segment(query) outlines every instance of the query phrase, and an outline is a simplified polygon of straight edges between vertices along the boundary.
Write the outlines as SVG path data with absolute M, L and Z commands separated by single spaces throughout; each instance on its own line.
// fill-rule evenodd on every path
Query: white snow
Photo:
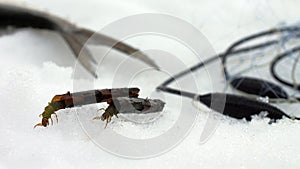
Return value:
M 300 168 L 300 138 L 299 134 L 300 122 L 284 119 L 275 124 L 269 125 L 267 119 L 255 119 L 249 123 L 217 115 L 218 127 L 206 143 L 200 143 L 200 137 L 209 113 L 201 112 L 191 106 L 183 115 L 197 113 L 198 117 L 187 136 L 176 147 L 165 153 L 148 159 L 133 160 L 116 156 L 101 149 L 95 144 L 82 128 L 82 124 L 86 125 L 92 132 L 112 130 L 129 138 L 151 138 L 161 134 L 172 126 L 179 116 L 180 112 L 177 107 L 180 107 L 181 99 L 175 96 L 153 92 L 154 88 L 169 76 L 165 73 L 147 69 L 144 73 L 148 78 L 138 74 L 135 78 L 130 77 L 135 70 L 146 66 L 133 59 L 127 59 L 125 65 L 131 64 L 130 72 L 122 74 L 122 66 L 116 76 L 115 67 L 123 61 L 124 55 L 115 53 L 103 62 L 98 72 L 100 78 L 93 83 L 95 89 L 110 88 L 112 84 L 120 87 L 125 84 L 137 85 L 142 89 L 141 96 L 153 98 L 158 97 L 167 101 L 167 111 L 163 114 L 154 115 L 154 122 L 146 125 L 138 124 L 125 120 L 126 116 L 119 119 L 113 118 L 113 123 L 109 124 L 108 129 L 104 130 L 104 122 L 90 120 L 101 113 L 96 111 L 107 104 L 90 105 L 72 109 L 58 111 L 59 123 L 49 127 L 33 129 L 33 126 L 41 120 L 38 116 L 54 95 L 80 89 L 85 90 L 91 89 L 88 82 L 83 79 L 73 79 L 73 66 L 75 62 L 69 48 L 57 34 L 44 31 L 21 30 L 16 33 L 0 37 L 0 55 L 2 60 L 0 64 L 0 113 L 0 169 L 22 168 L 39 169 L 43 168 L 47 169 L 110 168 L 177 169 L 185 168 L 189 169 L 204 168 Z M 25 0 L 18 3 L 47 11 L 69 19 L 81 26 L 97 30 L 108 24 L 126 16 L 148 12 L 163 13 L 178 17 L 190 23 L 200 30 L 208 39 L 216 51 L 222 51 L 231 43 L 241 37 L 254 32 L 270 28 L 281 22 L 293 23 L 299 20 L 300 16 L 299 9 L 300 1 L 294 0 L 287 1 L 277 0 L 273 1 L 223 0 L 184 1 L 180 0 L 150 1 L 145 0 L 141 1 L 135 0 L 126 1 L 116 0 L 107 1 L 99 0 L 63 0 Z M 193 65 L 195 60 L 190 54 L 181 49 L 173 48 L 172 54 L 181 53 L 175 56 L 187 65 Z M 167 46 L 166 41 L 153 39 L 145 44 L 132 40 L 131 44 L 139 48 L 155 46 Z M 211 87 L 207 76 L 200 73 L 195 75 L 199 81 L 198 86 L 203 93 Z M 190 87 L 194 84 L 186 84 L 185 88 Z M 190 99 L 182 102 L 190 104 Z M 113 84 L 117 78 L 119 84 Z M 76 81 L 77 88 L 73 89 Z M 219 74 L 217 68 L 214 73 Z M 92 48 L 96 54 L 97 49 Z

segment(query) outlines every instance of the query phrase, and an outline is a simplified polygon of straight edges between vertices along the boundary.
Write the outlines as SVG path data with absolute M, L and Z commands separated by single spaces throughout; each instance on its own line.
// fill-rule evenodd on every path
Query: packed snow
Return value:
M 257 117 L 250 122 L 234 119 L 216 114 L 214 118 L 217 122 L 217 128 L 205 142 L 200 142 L 200 137 L 209 115 L 205 109 L 193 106 L 191 100 L 155 91 L 155 87 L 175 72 L 158 72 L 134 59 L 123 60 L 126 56 L 115 51 L 102 62 L 98 70 L 99 79 L 93 81 L 90 87 L 90 76 L 86 73 L 81 75 L 89 78 L 74 79 L 74 66 L 76 62 L 71 52 L 60 36 L 53 32 L 24 29 L 8 35 L 0 36 L 0 52 L 2 60 L 0 64 L 0 86 L 2 90 L 0 94 L 1 111 L 0 122 L 0 169 L 23 168 L 37 169 L 110 168 L 177 169 L 186 168 L 190 169 L 203 168 L 300 168 L 300 138 L 299 134 L 300 122 L 290 120 L 285 118 L 269 126 L 268 120 Z M 190 23 L 202 32 L 217 53 L 222 51 L 235 40 L 251 33 L 270 28 L 283 23 L 296 23 L 300 17 L 298 9 L 300 2 L 295 0 L 287 1 L 278 0 L 272 1 L 260 1 L 236 0 L 232 1 L 218 0 L 214 1 L 208 0 L 199 1 L 193 0 L 140 1 L 136 0 L 125 1 L 117 0 L 106 1 L 100 0 L 63 0 L 23 0 L 15 3 L 40 9 L 68 19 L 80 26 L 86 27 L 96 31 L 113 22 L 126 16 L 145 13 L 161 13 L 180 18 Z M 127 84 L 141 88 L 141 97 L 159 98 L 166 101 L 166 111 L 148 116 L 136 117 L 132 115 L 123 115 L 118 119 L 114 118 L 105 130 L 103 121 L 91 120 L 100 113 L 97 109 L 108 106 L 104 103 L 62 110 L 58 113 L 59 122 L 46 128 L 40 127 L 33 130 L 33 126 L 41 120 L 38 116 L 54 95 L 74 91 L 118 87 L 123 87 Z M 138 159 L 126 158 L 110 153 L 97 145 L 95 141 L 99 132 L 108 140 L 112 131 L 128 138 L 137 139 L 144 139 L 155 138 L 171 128 L 182 115 L 192 119 L 192 114 L 196 114 L 195 121 L 184 121 L 190 127 L 183 137 L 170 148 L 163 153 L 147 158 Z M 175 56 L 179 66 L 177 72 L 197 62 L 197 57 L 185 49 L 173 45 L 181 46 L 164 37 L 149 37 L 150 41 L 135 39 L 131 39 L 126 42 L 143 50 L 159 48 L 167 51 L 164 56 L 169 57 Z M 202 72 L 197 72 L 189 77 L 181 80 L 184 89 L 193 91 L 192 85 L 196 85 L 201 93 L 211 91 L 211 86 L 219 87 L 223 81 L 219 64 L 214 64 L 209 75 L 218 80 L 220 84 L 211 84 L 208 75 Z M 167 66 L 168 62 L 154 55 L 156 51 L 149 51 L 150 56 L 158 62 L 162 67 Z M 101 48 L 91 47 L 93 54 L 101 53 Z M 183 80 L 197 78 L 197 85 Z M 293 108 L 293 114 L 300 116 L 298 109 Z M 182 104 L 187 104 L 185 111 L 180 112 Z M 127 68 L 128 72 L 122 71 L 122 64 Z M 161 144 L 173 141 L 166 138 Z M 133 77 L 132 72 L 138 72 Z M 203 56 L 204 60 L 210 56 Z M 140 123 L 135 123 L 132 119 L 136 120 Z M 115 143 L 119 140 L 110 140 Z M 131 145 L 130 149 L 137 148 Z

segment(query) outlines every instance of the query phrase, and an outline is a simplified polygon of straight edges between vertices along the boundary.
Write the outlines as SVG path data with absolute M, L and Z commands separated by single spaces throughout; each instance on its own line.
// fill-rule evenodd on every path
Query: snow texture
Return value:
M 118 168 L 131 169 L 144 168 L 171 169 L 222 168 L 300 168 L 300 137 L 299 132 L 300 122 L 284 119 L 272 125 L 268 125 L 268 120 L 257 118 L 250 122 L 240 121 L 217 115 L 218 126 L 215 132 L 206 143 L 200 144 L 199 139 L 207 118 L 209 114 L 191 107 L 190 111 L 184 114 L 198 113 L 198 117 L 189 134 L 178 146 L 162 155 L 147 159 L 135 160 L 117 157 L 97 147 L 82 129 L 77 116 L 82 118 L 93 130 L 103 130 L 104 125 L 103 121 L 93 121 L 92 118 L 101 114 L 96 110 L 107 105 L 103 104 L 92 105 L 58 111 L 59 123 L 45 128 L 38 128 L 33 131 L 33 126 L 41 120 L 38 116 L 53 96 L 57 94 L 63 94 L 74 89 L 73 65 L 75 61 L 69 48 L 57 34 L 45 31 L 21 30 L 13 34 L 1 36 L 0 41 L 0 54 L 2 60 L 0 64 L 0 104 L 0 169 L 22 168 L 39 169 L 59 169 L 100 168 L 113 169 Z M 300 1 L 294 0 L 287 1 L 277 0 L 272 1 L 224 0 L 188 0 L 143 1 L 133 0 L 126 1 L 116 0 L 107 1 L 101 0 L 63 0 L 26 0 L 17 3 L 46 11 L 68 19 L 81 26 L 97 30 L 110 23 L 123 17 L 135 14 L 154 12 L 168 14 L 185 20 L 199 29 L 208 39 L 216 51 L 222 51 L 231 43 L 239 38 L 254 32 L 275 26 L 282 22 L 291 23 L 298 22 Z M 154 117 L 154 122 L 148 125 L 139 125 L 126 120 L 113 118 L 113 122 L 107 127 L 130 138 L 149 138 L 159 135 L 172 126 L 179 116 L 178 108 L 180 97 L 153 92 L 155 87 L 168 77 L 165 73 L 157 73 L 153 75 L 154 71 L 150 70 L 143 76 L 138 74 L 136 78 L 131 79 L 130 84 L 139 86 L 142 90 L 142 97 L 161 98 L 166 101 L 167 111 Z M 100 78 L 94 82 L 94 88 L 110 88 L 115 74 L 115 67 L 125 56 L 116 52 L 109 58 L 104 60 L 98 72 Z M 159 45 L 171 48 L 162 40 L 157 41 L 153 40 L 143 44 L 133 40 L 128 42 L 141 49 L 154 48 Z M 171 46 L 172 52 L 187 65 L 193 65 L 195 60 L 191 57 L 189 53 Z M 204 92 L 210 90 L 207 76 L 194 75 L 201 80 L 200 90 Z M 133 59 L 127 61 L 140 68 L 145 65 Z M 123 79 L 128 78 L 126 72 L 118 78 Z M 84 85 L 79 89 L 86 90 L 91 88 Z M 77 83 L 86 83 L 81 79 L 77 79 Z M 125 84 L 113 84 L 121 88 Z M 218 75 L 219 68 L 214 72 Z

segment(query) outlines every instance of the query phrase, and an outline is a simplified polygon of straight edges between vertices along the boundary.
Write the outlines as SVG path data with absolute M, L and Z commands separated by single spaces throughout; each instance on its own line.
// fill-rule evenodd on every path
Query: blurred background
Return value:
M 38 114 L 42 112 L 47 103 L 56 94 L 62 94 L 73 90 L 73 71 L 75 60 L 68 47 L 60 36 L 52 32 L 24 29 L 11 34 L 4 33 L 0 38 L 0 56 L 2 60 L 0 64 L 1 89 L 0 96 L 0 169 L 21 168 L 77 168 L 158 168 L 186 168 L 190 169 L 199 168 L 299 168 L 300 150 L 299 123 L 285 119 L 273 125 L 268 125 L 265 120 L 255 120 L 249 123 L 226 118 L 222 120 L 213 136 L 204 144 L 199 143 L 200 135 L 208 115 L 204 113 L 200 114 L 195 124 L 188 135 L 178 146 L 162 155 L 148 159 L 134 160 L 118 157 L 104 151 L 95 145 L 81 128 L 76 113 L 86 115 L 90 118 L 98 114 L 93 106 L 82 107 L 77 109 L 62 110 L 59 114 L 59 123 L 47 128 L 32 129 L 33 125 L 39 122 Z M 4 3 L 15 3 L 19 5 L 44 11 L 62 17 L 82 27 L 97 31 L 115 21 L 128 16 L 145 13 L 158 13 L 167 14 L 184 20 L 196 27 L 207 39 L 216 53 L 224 51 L 229 44 L 247 35 L 274 27 L 298 23 L 300 16 L 299 9 L 300 1 L 294 0 L 257 0 L 253 1 L 245 0 L 234 0 L 230 1 L 220 0 L 169 0 L 159 1 L 137 0 L 112 0 L 108 1 L 98 0 L 87 0 L 83 1 L 75 0 L 34 0 L 12 1 L 0 1 Z M 139 127 L 127 122 L 123 124 L 116 122 L 114 129 L 121 134 L 133 130 L 129 135 L 133 137 L 137 133 L 143 133 L 143 136 L 160 134 L 166 128 L 159 125 L 171 124 L 176 118 L 170 113 L 163 117 L 161 122 L 157 126 Z M 109 87 L 111 78 L 114 72 L 106 64 L 107 68 L 102 68 L 96 87 L 101 88 Z M 144 43 L 132 40 L 130 45 L 143 50 L 153 43 Z M 194 65 L 194 59 L 187 59 L 186 65 Z M 158 41 L 155 45 L 160 46 L 162 42 Z M 101 122 L 93 122 L 94 127 Z M 177 57 L 184 58 L 188 56 L 181 55 Z M 165 79 L 157 79 L 158 83 Z M 114 37 L 113 33 L 107 35 Z M 222 71 L 218 67 L 216 71 Z M 144 93 L 145 97 L 150 94 Z

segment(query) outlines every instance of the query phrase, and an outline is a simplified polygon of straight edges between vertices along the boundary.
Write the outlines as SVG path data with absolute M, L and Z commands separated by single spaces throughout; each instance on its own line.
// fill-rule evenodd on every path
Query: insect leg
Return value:
M 107 109 L 103 108 L 99 108 L 101 109 L 98 109 L 98 111 L 103 110 L 105 111 Z
M 55 115 L 57 123 L 58 123 L 58 117 L 56 113 L 52 113 Z
M 106 122 L 104 129 L 106 128 L 109 122 L 108 123 L 108 119 L 107 117 Z
M 108 119 L 108 123 L 112 122 L 111 121 L 112 116 L 109 116 Z
M 34 128 L 36 128 L 38 126 L 43 126 L 42 123 L 39 123 L 35 125 Z
M 102 118 L 99 116 L 97 116 L 92 119 L 94 120 L 98 120 Z
M 51 117 L 49 118 L 51 122 L 51 125 L 53 125 L 53 120 Z

